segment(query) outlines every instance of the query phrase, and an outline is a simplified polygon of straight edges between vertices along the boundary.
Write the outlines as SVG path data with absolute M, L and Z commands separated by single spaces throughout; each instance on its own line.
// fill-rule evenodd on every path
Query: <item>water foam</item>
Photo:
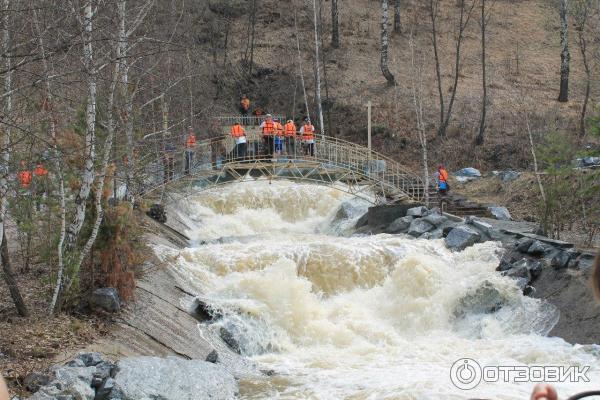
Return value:
M 595 365 L 599 360 L 581 347 L 569 345 L 560 339 L 543 337 L 556 322 L 557 312 L 553 307 L 538 300 L 522 296 L 513 281 L 496 273 L 499 247 L 491 242 L 477 245 L 458 253 L 449 252 L 441 241 L 417 240 L 403 236 L 381 235 L 356 237 L 339 235 L 348 232 L 349 222 L 366 209 L 366 204 L 333 189 L 282 182 L 271 185 L 262 182 L 254 186 L 246 185 L 209 192 L 192 199 L 187 211 L 188 224 L 193 227 L 188 233 L 198 245 L 181 251 L 176 265 L 195 282 L 214 307 L 221 309 L 225 317 L 215 323 L 229 330 L 239 340 L 243 353 L 277 372 L 275 377 L 242 382 L 241 398 L 400 399 L 494 397 L 509 399 L 526 398 L 532 384 L 486 384 L 472 392 L 462 392 L 452 386 L 449 380 L 450 367 L 457 358 L 470 357 L 488 365 L 556 364 L 561 365 Z M 500 309 L 493 313 L 459 311 L 479 309 L 478 289 L 482 287 L 490 288 L 502 302 Z M 338 209 L 345 201 L 355 213 L 340 221 Z M 558 387 L 568 393 L 586 389 L 585 384 L 563 384 Z M 596 366 L 592 375 L 600 380 Z

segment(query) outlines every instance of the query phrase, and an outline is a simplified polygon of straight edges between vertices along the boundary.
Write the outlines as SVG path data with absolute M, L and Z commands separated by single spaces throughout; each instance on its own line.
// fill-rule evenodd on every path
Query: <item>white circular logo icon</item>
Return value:
M 453 384 L 458 388 L 464 390 L 469 390 L 473 389 L 481 382 L 482 376 L 482 370 L 479 364 L 475 360 L 468 358 L 463 358 L 454 362 L 450 371 L 450 378 Z

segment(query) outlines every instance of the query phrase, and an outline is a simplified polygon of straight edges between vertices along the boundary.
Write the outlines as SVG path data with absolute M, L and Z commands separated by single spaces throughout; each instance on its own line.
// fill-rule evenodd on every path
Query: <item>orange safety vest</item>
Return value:
M 440 169 L 439 172 L 439 181 L 442 182 L 447 182 L 448 178 L 448 173 L 446 169 Z
M 283 136 L 283 133 L 284 129 L 280 122 L 275 122 L 274 125 L 276 132 L 277 136 Z
M 273 134 L 275 130 L 275 126 L 273 122 L 265 121 L 264 122 L 263 131 L 262 131 L 264 136 L 268 136 L 273 135 Z
M 22 188 L 28 188 L 31 183 L 32 179 L 32 173 L 29 171 L 20 171 L 18 175 L 19 180 Z
M 246 98 L 243 98 L 241 101 L 242 108 L 247 111 L 249 109 L 250 105 L 250 100 Z
M 45 176 L 48 174 L 48 170 L 44 168 L 42 164 L 38 164 L 34 170 L 34 175 L 40 177 Z
M 231 132 L 232 137 L 236 138 L 240 137 L 245 136 L 245 131 L 243 127 L 241 125 L 237 124 L 233 126 L 232 125 Z
M 315 129 L 313 125 L 311 124 L 306 124 L 302 127 L 304 128 L 304 132 L 302 134 L 302 139 L 305 140 L 310 140 L 314 139 L 314 133 Z
M 186 147 L 189 148 L 194 148 L 196 145 L 196 138 L 194 134 L 190 134 L 187 139 L 186 142 Z
M 297 130 L 297 129 L 294 123 L 292 122 L 290 123 L 286 123 L 286 124 L 284 128 L 284 133 L 286 137 L 292 137 L 296 134 Z

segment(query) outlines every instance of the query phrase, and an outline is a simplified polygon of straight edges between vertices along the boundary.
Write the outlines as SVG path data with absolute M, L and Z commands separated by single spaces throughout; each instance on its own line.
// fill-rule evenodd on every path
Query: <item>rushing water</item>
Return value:
M 179 253 L 176 263 L 181 270 L 224 316 L 215 323 L 226 327 L 239 341 L 243 354 L 260 364 L 261 368 L 274 371 L 274 376 L 244 379 L 240 383 L 240 397 L 244 399 L 458 399 L 478 397 L 501 399 L 527 399 L 533 383 L 482 383 L 472 391 L 460 391 L 450 382 L 450 369 L 455 360 L 468 356 L 483 365 L 519 366 L 528 365 L 592 366 L 589 375 L 592 383 L 566 383 L 557 385 L 562 396 L 587 389 L 600 382 L 598 346 L 573 346 L 560 339 L 544 337 L 558 318 L 556 308 L 520 294 L 513 281 L 495 272 L 500 250 L 495 243 L 479 244 L 458 253 L 448 251 L 442 241 L 417 240 L 401 235 L 352 236 L 352 225 L 369 205 L 331 188 L 285 182 L 257 182 L 222 188 L 191 199 L 182 213 L 193 228 L 189 233 L 195 244 Z M 481 305 L 490 293 L 501 298 L 504 306 L 494 313 L 484 313 Z M 337 214 L 343 204 L 347 213 Z

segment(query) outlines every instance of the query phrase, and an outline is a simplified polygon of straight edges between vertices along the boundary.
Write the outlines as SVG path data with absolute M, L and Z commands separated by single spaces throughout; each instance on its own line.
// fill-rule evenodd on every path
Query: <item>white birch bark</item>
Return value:
M 314 26 L 315 48 L 315 91 L 319 121 L 321 131 L 321 135 L 325 136 L 325 131 L 321 98 L 321 87 L 320 70 L 319 41 L 318 28 L 317 7 L 316 0 L 313 0 Z

